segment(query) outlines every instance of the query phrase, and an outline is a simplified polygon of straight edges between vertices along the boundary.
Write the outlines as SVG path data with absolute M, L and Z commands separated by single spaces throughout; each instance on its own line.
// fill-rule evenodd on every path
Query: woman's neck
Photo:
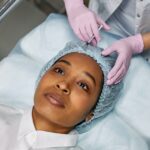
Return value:
M 65 134 L 69 133 L 72 129 L 73 128 L 69 128 L 63 127 L 59 125 L 52 122 L 51 122 L 45 118 L 40 114 L 38 113 L 34 107 L 33 106 L 32 114 L 33 122 L 36 130 L 38 130 L 50 132 Z

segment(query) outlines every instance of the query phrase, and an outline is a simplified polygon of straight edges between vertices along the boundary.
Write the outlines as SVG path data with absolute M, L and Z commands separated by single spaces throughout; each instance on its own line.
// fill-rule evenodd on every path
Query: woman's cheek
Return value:
M 85 109 L 84 110 L 89 108 L 91 104 L 90 97 L 91 96 L 87 94 L 83 92 L 85 92 L 86 91 L 75 90 L 77 91 L 72 91 L 71 98 L 71 102 L 73 105 L 74 106 L 79 109 L 81 110 Z

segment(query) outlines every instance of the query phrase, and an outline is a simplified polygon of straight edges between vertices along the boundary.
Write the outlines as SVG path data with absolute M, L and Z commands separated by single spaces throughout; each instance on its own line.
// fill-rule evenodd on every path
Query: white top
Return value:
M 124 37 L 140 33 L 150 32 L 150 0 L 122 0 L 122 1 L 117 9 L 117 3 L 116 5 L 116 9 L 113 14 L 108 15 L 110 16 L 107 22 L 111 27 L 111 28 L 110 32 L 116 34 L 120 35 L 120 36 Z M 91 9 L 101 16 L 102 14 L 99 8 L 94 9 L 94 4 L 92 5 L 91 3 Z M 108 1 L 106 6 L 106 1 L 104 6 L 107 7 L 102 9 L 111 9 L 111 6 Z M 90 2 L 93 3 L 95 3 L 95 1 L 98 1 L 100 5 L 104 3 L 104 0 L 94 0 Z M 100 11 L 97 11 L 98 10 Z M 103 19 L 103 16 L 102 17 Z
M 0 142 L 1 140 L 0 149 L 3 150 L 32 150 L 36 149 L 41 150 L 58 150 L 56 149 L 63 150 L 79 150 L 81 149 L 76 146 L 78 137 L 76 131 L 73 131 L 68 134 L 62 134 L 54 133 L 43 131 L 36 131 L 33 123 L 32 116 L 32 108 L 26 111 L 20 111 L 16 109 L 11 108 L 4 105 L 0 105 Z

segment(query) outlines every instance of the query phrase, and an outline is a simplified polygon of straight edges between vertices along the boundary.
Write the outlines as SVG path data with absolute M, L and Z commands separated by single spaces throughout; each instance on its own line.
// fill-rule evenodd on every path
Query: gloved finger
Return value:
M 108 76 L 108 79 L 111 79 L 114 75 L 115 77 L 115 75 L 120 69 L 123 63 L 122 57 L 119 55 L 116 61 L 114 66 L 108 74 L 107 78 Z
M 92 31 L 97 42 L 97 44 L 100 40 L 100 36 L 97 23 L 94 21 L 93 21 L 91 25 Z
M 113 84 L 118 84 L 122 79 L 123 81 L 124 76 L 126 75 L 126 71 L 123 71 L 121 75 L 117 78 L 115 83 Z
M 87 34 L 86 27 L 85 26 L 81 26 L 80 29 L 80 31 L 82 36 L 85 40 L 86 41 L 90 40 L 89 39 L 88 32 Z
M 124 76 L 120 77 L 120 79 L 116 79 L 118 80 L 113 84 L 116 84 L 120 83 L 123 79 Z
M 75 29 L 77 30 L 74 30 L 74 32 L 79 39 L 83 41 L 85 41 L 85 40 L 81 33 L 79 29 Z
M 111 46 L 107 48 L 102 51 L 101 54 L 104 56 L 110 55 L 112 52 L 116 51 L 115 47 L 114 49 L 113 46 Z
M 92 45 L 95 46 L 97 45 L 97 40 L 96 42 L 95 37 L 91 42 Z
M 110 85 L 115 84 L 113 83 L 117 82 L 117 80 L 120 76 L 121 78 L 122 73 L 123 75 L 124 69 L 122 66 L 118 71 L 113 77 L 113 78 L 107 80 L 107 84 Z
M 88 41 L 90 40 L 93 35 L 92 29 L 89 23 L 85 28 L 86 28 L 86 32 L 87 32 L 89 38 Z
M 104 21 L 99 17 L 97 15 L 96 18 L 97 22 L 100 26 L 102 24 L 104 29 L 106 30 L 110 30 L 110 26 Z

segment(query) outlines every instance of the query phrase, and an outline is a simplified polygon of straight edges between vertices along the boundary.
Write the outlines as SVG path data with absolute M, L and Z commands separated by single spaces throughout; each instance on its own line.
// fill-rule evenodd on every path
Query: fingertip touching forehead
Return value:
M 85 43 L 79 42 L 71 42 L 66 45 L 66 47 L 62 50 L 44 66 L 40 73 L 36 86 L 39 82 L 43 76 L 52 66 L 61 65 L 67 67 L 71 70 L 70 72 L 75 74 L 76 76 L 79 72 L 82 78 L 82 74 L 92 86 L 91 87 L 95 85 L 96 90 L 96 86 L 100 88 L 97 88 L 100 94 L 98 95 L 97 99 L 97 103 L 95 106 L 93 111 L 93 115 L 91 119 L 87 121 L 83 121 L 75 127 L 80 133 L 85 132 L 90 129 L 93 125 L 92 124 L 95 119 L 104 117 L 106 115 L 113 109 L 115 104 L 117 100 L 117 96 L 119 93 L 122 87 L 122 83 L 115 85 L 108 86 L 106 83 L 107 79 L 107 75 L 113 66 L 115 62 L 114 58 L 108 57 L 103 57 L 101 54 L 102 49 L 97 47 L 95 47 L 88 45 L 83 44 Z M 72 65 L 74 70 L 74 71 L 70 69 Z M 60 71 L 59 69 L 56 71 Z

